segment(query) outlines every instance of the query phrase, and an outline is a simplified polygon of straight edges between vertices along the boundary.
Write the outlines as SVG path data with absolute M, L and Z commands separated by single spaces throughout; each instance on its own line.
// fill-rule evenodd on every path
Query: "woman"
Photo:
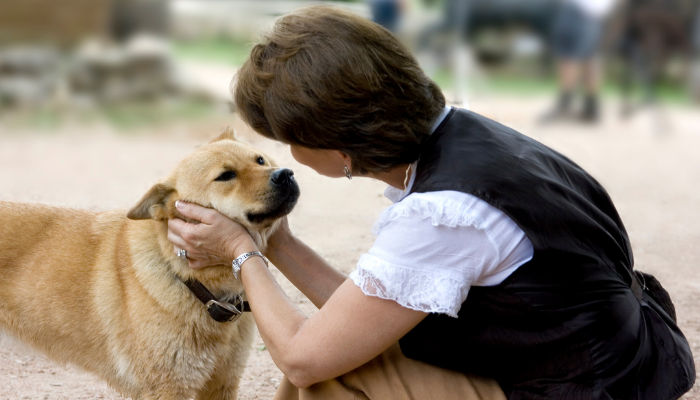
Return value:
M 186 249 L 192 269 L 244 259 L 240 274 L 260 332 L 273 360 L 286 376 L 275 398 L 464 399 L 675 399 L 691 387 L 696 373 L 687 343 L 667 311 L 653 301 L 632 270 L 632 256 L 626 232 L 607 194 L 594 179 L 562 155 L 496 122 L 464 110 L 446 108 L 440 89 L 423 74 L 413 57 L 387 30 L 348 12 L 325 6 L 309 7 L 279 19 L 238 73 L 234 96 L 241 117 L 259 133 L 289 145 L 294 159 L 323 175 L 334 177 L 361 175 L 388 183 L 386 195 L 396 203 L 385 210 L 375 226 L 376 242 L 348 278 L 337 271 L 291 233 L 286 223 L 270 239 L 265 254 L 320 310 L 310 318 L 302 314 L 277 285 L 261 257 L 240 257 L 258 250 L 244 228 L 212 210 L 179 202 L 180 213 L 202 224 L 170 220 L 169 238 L 177 250 Z

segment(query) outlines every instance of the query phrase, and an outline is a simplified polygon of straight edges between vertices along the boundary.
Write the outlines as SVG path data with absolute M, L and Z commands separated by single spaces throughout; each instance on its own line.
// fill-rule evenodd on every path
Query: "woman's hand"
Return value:
M 193 204 L 177 201 L 176 206 L 179 212 L 186 217 L 201 222 L 197 224 L 188 223 L 180 219 L 172 219 L 168 221 L 168 240 L 174 244 L 176 254 L 179 249 L 186 250 L 190 268 L 197 269 L 217 265 L 229 265 L 238 255 L 258 249 L 246 228 L 215 210 L 206 208 Z

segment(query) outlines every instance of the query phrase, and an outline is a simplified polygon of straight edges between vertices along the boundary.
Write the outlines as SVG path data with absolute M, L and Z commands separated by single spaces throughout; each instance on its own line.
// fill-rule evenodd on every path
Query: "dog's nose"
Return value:
M 271 180 L 272 184 L 283 186 L 281 185 L 287 186 L 291 184 L 294 179 L 294 174 L 292 170 L 287 168 L 283 168 L 275 171 L 271 174 Z

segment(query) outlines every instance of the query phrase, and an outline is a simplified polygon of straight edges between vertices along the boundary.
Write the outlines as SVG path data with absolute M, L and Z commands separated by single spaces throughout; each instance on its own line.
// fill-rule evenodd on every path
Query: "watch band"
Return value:
M 236 258 L 232 263 L 232 268 L 234 276 L 237 280 L 240 280 L 240 275 L 241 265 L 248 259 L 255 256 L 258 256 L 262 258 L 266 266 L 268 266 L 268 261 L 264 255 L 259 251 L 252 252 L 248 252 L 241 255 Z

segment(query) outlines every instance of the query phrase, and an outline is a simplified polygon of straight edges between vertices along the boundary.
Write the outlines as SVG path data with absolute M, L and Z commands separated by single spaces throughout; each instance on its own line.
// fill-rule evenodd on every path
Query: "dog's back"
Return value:
M 66 317 L 65 312 L 58 312 L 65 300 L 83 302 L 87 307 L 91 303 L 88 299 L 93 272 L 89 260 L 94 260 L 102 239 L 95 222 L 98 214 L 87 211 L 33 204 L 0 202 L 0 246 L 3 250 L 0 259 L 0 320 L 9 331 L 26 331 L 25 323 L 41 324 L 43 320 Z M 85 290 L 74 290 L 84 284 Z
M 122 212 L 95 213 L 88 211 L 34 204 L 0 202 L 0 248 L 4 249 L 0 258 L 0 325 L 9 333 L 43 351 L 56 360 L 67 360 L 89 370 L 103 369 L 104 360 L 105 336 L 99 333 L 104 327 L 98 315 L 95 293 L 96 288 L 105 289 L 105 282 L 98 282 L 104 273 L 104 258 L 111 255 L 104 250 L 117 245 L 106 240 L 119 240 L 119 236 L 103 235 L 103 230 L 120 230 L 127 221 Z
M 133 221 L 126 218 L 126 210 L 114 210 L 101 213 L 35 204 L 0 202 L 0 308 L 0 328 L 38 349 L 59 362 L 69 362 L 98 375 L 123 394 L 140 398 L 210 398 L 205 394 L 208 387 L 235 393 L 247 356 L 254 331 L 253 317 L 249 314 L 232 323 L 221 323 L 211 320 L 205 309 L 173 272 L 162 252 L 163 243 L 156 231 L 165 229 L 165 223 L 151 220 Z

